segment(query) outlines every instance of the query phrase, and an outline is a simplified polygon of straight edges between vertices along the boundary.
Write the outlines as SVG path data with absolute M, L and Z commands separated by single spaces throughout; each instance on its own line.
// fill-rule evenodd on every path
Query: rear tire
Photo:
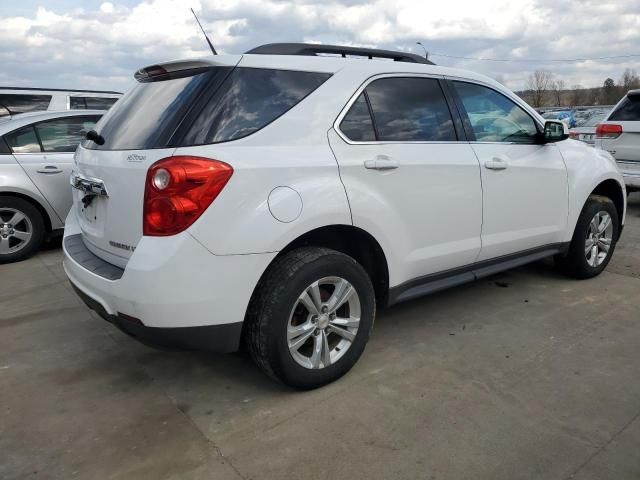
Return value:
M 325 248 L 305 247 L 287 253 L 273 262 L 257 286 L 247 313 L 244 336 L 249 353 L 258 366 L 270 376 L 292 387 L 306 390 L 320 387 L 339 378 L 349 371 L 364 351 L 375 318 L 375 298 L 372 283 L 366 271 L 352 258 L 339 252 Z
M 585 204 L 579 217 L 568 252 L 564 255 L 556 256 L 555 260 L 556 264 L 563 273 L 578 279 L 587 279 L 599 275 L 607 266 L 613 254 L 620 233 L 618 213 L 612 200 L 607 197 L 596 195 L 591 195 Z
M 10 196 L 0 196 L 0 264 L 15 262 L 23 260 L 33 255 L 41 246 L 45 232 L 45 227 L 43 217 L 35 206 L 22 198 Z

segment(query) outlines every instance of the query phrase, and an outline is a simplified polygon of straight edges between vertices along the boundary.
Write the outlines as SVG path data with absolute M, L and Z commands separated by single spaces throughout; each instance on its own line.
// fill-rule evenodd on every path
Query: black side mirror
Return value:
M 563 122 L 554 120 L 547 120 L 544 126 L 543 143 L 547 143 L 558 142 L 569 138 L 569 134 L 567 125 Z

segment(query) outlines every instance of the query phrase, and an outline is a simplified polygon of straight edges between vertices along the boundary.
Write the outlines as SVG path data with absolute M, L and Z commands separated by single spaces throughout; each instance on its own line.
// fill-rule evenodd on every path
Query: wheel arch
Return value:
M 601 195 L 610 198 L 614 203 L 620 223 L 622 224 L 625 212 L 625 199 L 624 188 L 617 180 L 609 178 L 603 181 L 596 186 L 589 195 Z
M 36 199 L 30 196 L 23 193 L 11 191 L 0 191 L 0 197 L 13 197 L 20 198 L 28 202 L 34 206 L 39 212 L 42 216 L 45 226 L 45 230 L 47 234 L 51 233 L 53 229 L 51 218 L 46 208 Z

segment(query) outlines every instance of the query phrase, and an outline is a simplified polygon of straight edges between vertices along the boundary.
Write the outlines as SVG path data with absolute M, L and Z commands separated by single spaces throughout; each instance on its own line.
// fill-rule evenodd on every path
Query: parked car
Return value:
M 603 122 L 596 127 L 595 146 L 607 151 L 616 159 L 618 166 L 622 172 L 628 191 L 640 191 L 640 90 L 630 90 L 618 103 Z
M 319 387 L 344 375 L 364 352 L 377 309 L 550 256 L 569 274 L 582 279 L 598 275 L 610 260 L 624 222 L 626 201 L 623 180 L 611 155 L 569 139 L 565 124 L 544 120 L 519 97 L 495 81 L 476 73 L 436 66 L 418 56 L 397 52 L 319 45 L 278 44 L 259 47 L 243 55 L 229 55 L 155 65 L 136 72 L 137 84 L 109 111 L 77 151 L 72 179 L 75 200 L 64 231 L 64 268 L 73 287 L 88 306 L 127 333 L 147 343 L 230 352 L 244 342 L 260 369 L 291 386 L 304 389 Z M 342 54 L 348 58 L 321 56 L 327 52 Z
M 121 92 L 111 91 L 48 89 L 4 87 L 0 87 L 0 117 L 6 117 L 27 112 L 48 110 L 52 111 L 75 110 L 107 110 L 122 96 Z
M 595 134 L 597 125 L 607 117 L 607 113 L 600 113 L 594 114 L 590 116 L 580 124 L 570 130 L 569 133 L 570 138 L 584 142 L 589 145 L 594 146 L 595 142 Z
M 0 118 L 0 264 L 26 259 L 38 249 L 45 238 L 61 233 L 65 219 L 72 204 L 71 188 L 69 183 L 74 151 L 86 133 L 93 129 L 103 111 L 72 111 L 68 112 L 34 112 L 17 115 L 10 120 Z
M 541 116 L 545 119 L 552 119 L 559 120 L 567 124 L 568 128 L 572 128 L 576 126 L 576 122 L 573 111 L 568 110 L 566 111 L 554 111 L 546 112 Z

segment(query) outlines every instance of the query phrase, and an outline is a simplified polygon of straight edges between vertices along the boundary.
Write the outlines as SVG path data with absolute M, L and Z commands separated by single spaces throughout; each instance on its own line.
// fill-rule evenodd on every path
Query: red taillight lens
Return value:
M 159 160 L 150 167 L 147 173 L 144 198 L 143 229 L 143 234 L 149 236 L 167 236 L 176 234 L 188 228 L 209 206 L 222 190 L 232 175 L 233 171 L 232 167 L 224 162 L 200 157 L 184 156 L 175 156 Z
M 574 139 L 579 137 L 579 134 L 576 132 L 572 130 L 570 130 L 569 133 L 569 137 Z
M 622 125 L 610 124 L 598 124 L 596 128 L 596 138 L 609 139 L 615 139 L 623 133 Z

